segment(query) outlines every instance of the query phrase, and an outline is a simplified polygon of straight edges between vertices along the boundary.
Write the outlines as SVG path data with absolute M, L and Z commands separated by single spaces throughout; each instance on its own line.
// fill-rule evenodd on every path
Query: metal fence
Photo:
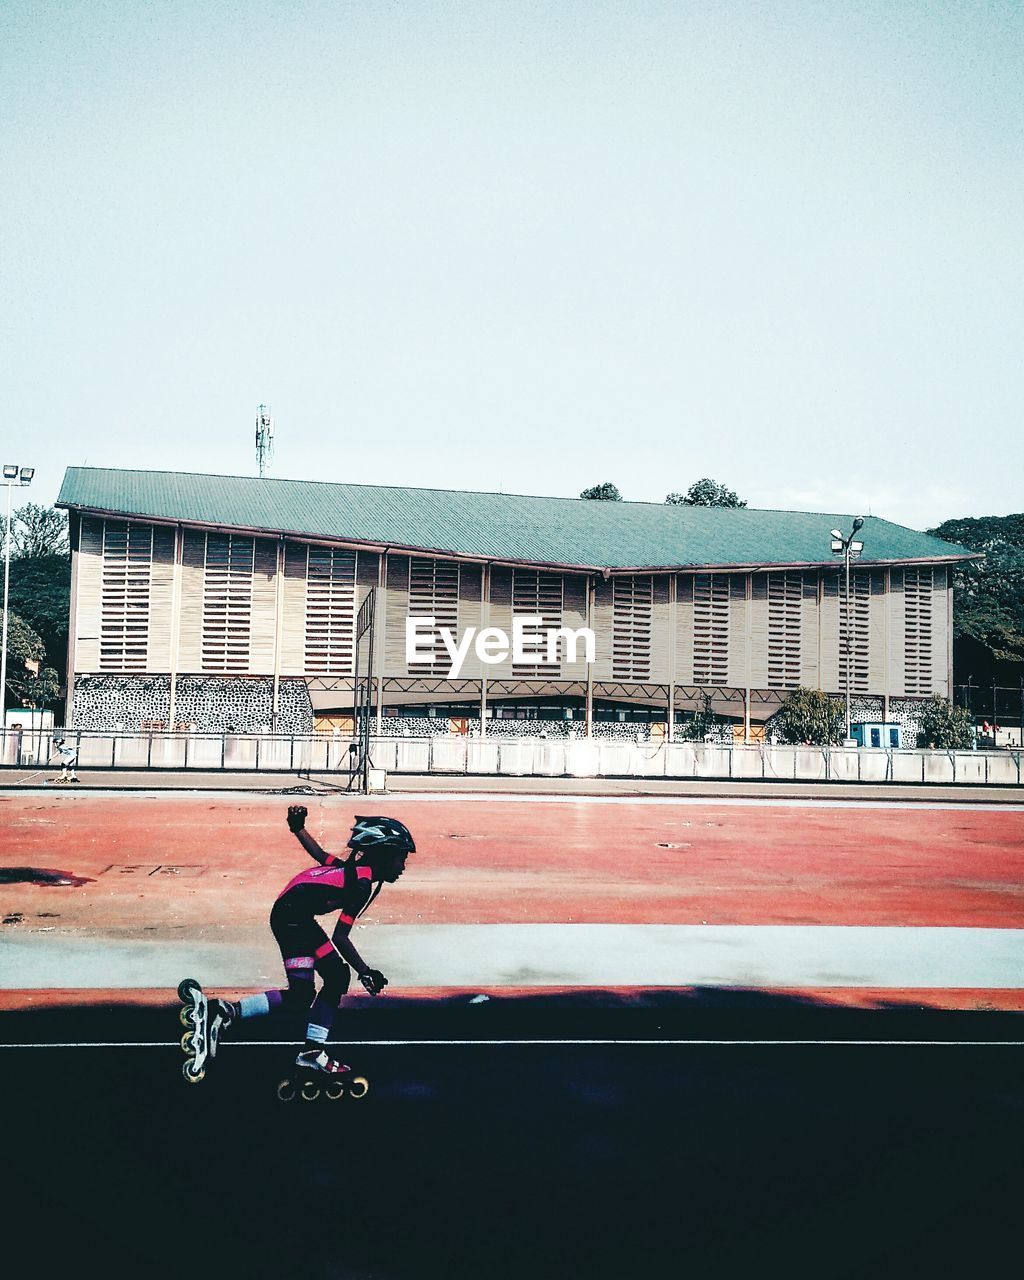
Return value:
M 370 745 L 371 767 L 391 773 L 537 777 L 618 777 L 768 781 L 821 781 L 1021 785 L 1023 750 L 970 751 L 683 743 L 633 743 L 594 739 L 548 740 L 537 738 L 496 739 L 439 736 L 424 738 L 372 738 Z M 249 771 L 352 774 L 355 762 L 350 739 L 334 733 L 308 736 L 145 732 L 141 733 L 66 731 L 67 744 L 77 752 L 77 769 Z M 62 765 L 50 732 L 5 731 L 0 762 L 6 768 L 58 771 Z

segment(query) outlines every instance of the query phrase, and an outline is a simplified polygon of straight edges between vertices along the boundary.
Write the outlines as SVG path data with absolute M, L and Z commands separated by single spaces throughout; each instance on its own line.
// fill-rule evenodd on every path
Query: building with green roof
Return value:
M 752 737 L 792 688 L 802 685 L 856 698 L 864 718 L 887 720 L 923 696 L 951 692 L 951 566 L 974 553 L 874 516 L 865 518 L 847 600 L 842 560 L 832 553 L 832 529 L 850 532 L 852 515 L 696 507 L 169 472 L 69 467 L 56 504 L 70 512 L 73 556 L 68 721 L 82 728 L 188 727 L 303 732 L 318 725 L 347 728 L 360 675 L 381 733 L 404 731 L 414 719 L 433 731 L 524 732 L 541 717 L 550 733 L 646 732 L 672 737 L 681 718 L 706 706 L 735 722 L 737 737 Z M 409 618 L 421 619 L 410 650 Z M 519 650 L 500 644 L 520 633 Z M 580 633 L 575 651 L 563 632 Z

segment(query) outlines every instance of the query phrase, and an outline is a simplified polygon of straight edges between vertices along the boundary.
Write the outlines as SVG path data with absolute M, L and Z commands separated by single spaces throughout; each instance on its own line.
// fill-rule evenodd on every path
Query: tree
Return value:
M 586 489 L 580 493 L 580 498 L 584 499 L 614 501 L 622 501 L 621 493 L 613 483 L 605 482 Z
M 11 610 L 18 614 L 40 638 L 45 647 L 46 660 L 59 670 L 66 668 L 71 571 L 66 517 L 63 513 L 29 504 L 15 511 L 12 523 L 12 557 L 9 598 Z
M 979 682 L 999 679 L 1014 683 L 1024 674 L 1020 664 L 1024 664 L 1024 513 L 1007 516 L 952 519 L 927 532 L 984 554 L 986 559 L 953 567 L 954 610 L 954 663 L 958 673 L 975 677 Z
M 51 556 L 68 556 L 70 552 L 67 514 L 54 508 L 44 508 L 31 502 L 14 511 L 12 522 L 12 558 L 33 558 Z
M 784 742 L 818 745 L 838 745 L 843 741 L 845 733 L 845 708 L 822 691 L 800 687 L 790 692 L 773 720 Z
M 704 693 L 702 708 L 689 719 L 685 719 L 677 728 L 675 737 L 679 740 L 704 742 L 709 734 L 713 734 L 724 721 L 712 710 L 711 695 Z
M 665 504 L 712 507 L 743 508 L 747 506 L 746 500 L 740 500 L 735 492 L 709 478 L 704 478 L 691 485 L 685 494 L 670 492 L 665 499 Z
M 972 717 L 966 708 L 954 706 L 949 699 L 938 694 L 934 694 L 922 704 L 918 715 L 919 735 L 919 745 L 958 749 L 971 749 L 975 741 L 975 731 Z
M 8 611 L 7 683 L 10 699 L 5 696 L 4 706 L 8 700 L 39 707 L 54 701 L 59 694 L 59 680 L 54 669 L 43 665 L 46 653 L 42 639 L 18 614 Z

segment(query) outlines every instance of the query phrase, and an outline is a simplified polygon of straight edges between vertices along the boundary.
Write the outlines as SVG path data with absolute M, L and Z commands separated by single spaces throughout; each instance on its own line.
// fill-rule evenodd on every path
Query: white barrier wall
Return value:
M 502 776 L 738 779 L 752 781 L 830 781 L 1021 786 L 1024 769 L 1024 750 L 971 752 L 688 743 L 619 742 L 610 740 L 520 738 L 500 739 L 437 736 L 428 738 L 376 738 L 371 741 L 371 765 L 388 773 Z M 346 737 L 322 734 L 305 736 L 223 734 L 110 733 L 68 732 L 67 741 L 78 746 L 78 768 L 256 771 L 333 772 L 348 774 L 355 760 Z M 0 743 L 0 777 L 4 768 L 60 769 L 60 759 L 53 749 L 52 733 L 16 735 L 6 730 Z

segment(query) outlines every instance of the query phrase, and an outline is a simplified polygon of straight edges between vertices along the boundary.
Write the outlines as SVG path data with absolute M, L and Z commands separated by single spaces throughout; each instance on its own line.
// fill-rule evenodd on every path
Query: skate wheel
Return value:
M 181 1024 L 186 1027 L 191 1027 L 193 1024 L 193 1020 L 191 1014 L 191 1010 L 187 1007 L 183 1006 L 179 1012 L 179 1020 Z
M 182 1051 L 186 1053 L 191 1053 L 194 1037 L 194 1030 L 188 1030 L 182 1035 L 180 1043 Z
M 190 1060 L 183 1065 L 183 1076 L 186 1081 L 192 1084 L 196 1084 L 203 1080 L 205 1074 L 205 1070 L 201 1068 L 196 1068 L 194 1060 Z
M 201 986 L 195 979 L 189 978 L 185 978 L 178 985 L 177 992 L 180 999 L 184 1002 L 189 1002 L 192 998 L 194 992 L 197 993 L 201 992 Z
M 369 1081 L 364 1077 L 359 1076 L 352 1079 L 349 1086 L 349 1093 L 352 1098 L 360 1098 L 365 1097 L 369 1089 Z
M 325 1088 L 325 1093 L 327 1098 L 333 1101 L 339 1100 L 345 1096 L 346 1088 L 343 1081 L 335 1080 L 328 1082 Z
M 284 1102 L 290 1102 L 296 1097 L 296 1083 L 289 1078 L 285 1078 L 279 1082 L 277 1089 L 277 1095 L 278 1099 Z
M 320 1095 L 320 1085 L 315 1081 L 304 1081 L 300 1091 L 302 1099 L 308 1101 L 314 1101 L 318 1099 Z

